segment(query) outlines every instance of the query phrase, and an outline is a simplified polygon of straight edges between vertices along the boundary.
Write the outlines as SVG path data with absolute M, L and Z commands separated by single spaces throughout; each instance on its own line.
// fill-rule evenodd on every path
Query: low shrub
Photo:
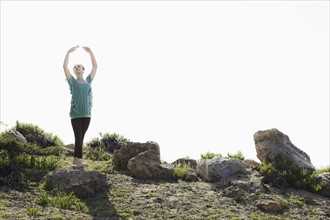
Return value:
M 0 134 L 0 176 L 5 177 L 5 182 L 1 183 L 17 188 L 24 188 L 28 187 L 31 182 L 37 182 L 41 180 L 43 176 L 47 174 L 51 171 L 57 169 L 59 166 L 59 156 L 62 151 L 59 146 L 50 147 L 46 148 L 41 148 L 35 144 L 18 142 L 15 138 L 5 132 Z
M 173 170 L 173 176 L 178 179 L 184 179 L 187 175 L 189 171 L 189 166 L 186 164 L 179 164 L 175 166 Z
M 201 160 L 206 160 L 211 159 L 217 156 L 223 157 L 222 156 L 222 154 L 220 153 L 216 153 L 208 152 L 204 154 L 201 154 Z
M 208 152 L 204 154 L 201 154 L 201 158 L 202 160 L 206 160 L 211 159 L 218 156 L 222 157 L 224 156 L 220 153 L 216 153 Z M 225 158 L 234 158 L 242 160 L 246 159 L 245 158 L 242 153 L 241 151 L 236 151 L 238 152 L 234 154 L 228 153 L 226 154 L 228 155 L 223 157 Z
M 122 135 L 115 133 L 104 133 L 104 135 L 101 131 L 100 134 L 99 132 L 100 138 L 92 138 L 90 141 L 85 144 L 93 148 L 100 147 L 105 147 L 104 143 L 106 143 L 108 139 L 109 140 L 114 139 L 118 142 L 126 143 L 130 142 L 130 140 L 126 138 Z
M 127 143 L 131 141 L 129 139 L 124 137 L 124 136 L 117 133 L 99 133 L 100 137 L 101 135 L 101 140 L 104 139 L 108 139 L 113 138 L 120 142 L 122 142 Z
M 314 171 L 309 170 L 298 167 L 296 163 L 289 161 L 282 157 L 276 157 L 273 163 L 266 162 L 262 162 L 260 168 L 260 172 L 264 175 L 272 180 L 280 179 L 284 180 L 283 185 L 287 185 L 289 187 L 293 187 L 295 188 L 308 190 L 312 192 L 317 192 L 321 190 L 324 184 L 318 181 L 316 177 L 318 173 Z
M 62 140 L 57 136 L 52 134 L 53 133 L 46 132 L 38 126 L 30 123 L 22 123 L 18 121 L 16 121 L 16 126 L 13 128 L 11 129 L 20 132 L 24 137 L 30 134 L 35 135 L 41 135 L 46 137 L 55 143 L 55 146 L 63 146 L 64 144 Z
M 237 152 L 238 153 L 234 154 L 227 153 L 227 158 L 235 158 L 243 161 L 245 158 L 242 153 L 241 151 L 237 151 Z
M 3 149 L 1 149 L 0 152 L 0 173 L 5 174 L 3 173 L 7 172 L 8 168 L 10 164 L 10 160 L 9 155 L 7 150 Z
M 90 159 L 94 161 L 107 161 L 111 159 L 111 156 L 106 151 L 104 147 L 96 147 L 98 148 L 87 147 L 86 152 L 84 155 L 87 159 Z

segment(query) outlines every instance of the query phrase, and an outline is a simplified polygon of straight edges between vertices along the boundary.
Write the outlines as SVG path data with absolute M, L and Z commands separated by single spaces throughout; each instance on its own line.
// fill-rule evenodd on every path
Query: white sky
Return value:
M 98 60 L 99 69 L 93 83 L 94 102 L 92 121 L 84 141 L 89 141 L 100 132 L 119 133 L 133 141 L 156 141 L 160 146 L 162 159 L 168 162 L 187 156 L 196 159 L 208 151 L 225 154 L 241 150 L 246 157 L 257 160 L 253 136 L 258 130 L 276 128 L 288 135 L 293 143 L 308 154 L 316 167 L 329 166 L 329 1 L 324 1 L 177 1 L 71 1 L 37 2 L 27 1 L 1 1 L 1 120 L 10 127 L 17 121 L 37 124 L 46 131 L 59 136 L 66 144 L 75 142 L 69 116 L 70 94 L 62 66 L 66 51 L 76 44 L 90 46 Z M 91 68 L 89 56 L 84 50 L 78 50 L 70 56 L 69 69 L 77 62 L 85 65 L 87 74 Z

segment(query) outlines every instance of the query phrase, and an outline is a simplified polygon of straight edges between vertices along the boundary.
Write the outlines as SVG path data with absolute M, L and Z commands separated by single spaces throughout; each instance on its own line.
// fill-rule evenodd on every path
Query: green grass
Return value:
M 288 161 L 284 158 L 276 157 L 273 163 L 266 162 L 262 162 L 260 167 L 260 171 L 262 174 L 271 178 L 275 178 L 279 177 L 284 178 L 289 187 L 294 187 L 294 188 L 307 190 L 313 192 L 317 192 L 321 190 L 324 184 L 319 182 L 316 177 L 317 176 L 317 172 L 305 169 L 298 167 L 295 163 Z
M 32 217 L 40 215 L 42 210 L 40 206 L 38 206 L 32 205 L 31 207 L 27 207 L 26 210 L 28 216 L 31 217 Z
M 65 192 L 55 189 L 49 192 L 43 191 L 41 192 L 39 197 L 36 201 L 37 204 L 41 206 L 46 207 L 48 206 L 57 208 L 64 209 L 72 210 L 85 213 L 88 213 L 89 211 L 85 203 L 81 201 L 78 197 L 76 197 L 73 193 L 67 194 Z
M 327 167 L 318 169 L 315 171 L 315 174 L 320 174 L 328 172 L 330 172 L 330 166 Z
M 201 160 L 206 160 L 211 159 L 218 156 L 222 157 L 222 154 L 220 153 L 216 153 L 208 152 L 204 154 L 201 154 Z
M 66 220 L 67 218 L 60 213 L 58 212 L 53 213 L 51 215 L 51 219 L 58 220 Z
M 173 176 L 178 179 L 184 179 L 187 175 L 189 171 L 189 166 L 186 164 L 180 164 L 176 165 L 173 169 Z
M 237 151 L 237 153 L 233 154 L 227 153 L 227 158 L 235 158 L 240 160 L 244 160 L 245 158 L 241 151 Z
M 85 169 L 88 170 L 94 170 L 98 171 L 102 173 L 108 174 L 112 174 L 114 173 L 113 168 L 112 159 L 111 159 L 107 161 L 95 161 L 89 164 L 89 166 Z
M 5 211 L 0 211 L 0 219 L 10 218 L 8 217 L 10 217 L 10 213 Z
M 84 157 L 91 160 L 96 161 L 107 161 L 111 159 L 111 156 L 106 151 L 104 147 L 97 147 L 91 148 L 93 147 L 87 147 L 85 150 Z
M 201 158 L 199 159 L 203 160 L 206 160 L 211 159 L 218 156 L 226 158 L 234 158 L 242 160 L 246 159 L 245 158 L 241 151 L 236 151 L 238 152 L 234 154 L 228 153 L 227 152 L 227 156 L 224 156 L 220 153 L 216 153 L 208 152 L 204 154 L 201 154 Z
M 296 196 L 297 195 L 291 194 L 289 198 L 289 202 L 293 204 L 295 204 L 301 207 L 303 207 L 305 205 L 304 200 L 304 198 Z

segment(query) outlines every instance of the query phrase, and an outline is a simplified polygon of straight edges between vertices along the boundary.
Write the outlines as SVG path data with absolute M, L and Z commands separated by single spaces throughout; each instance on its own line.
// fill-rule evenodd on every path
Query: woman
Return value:
M 76 77 L 75 79 L 68 68 L 68 63 L 70 54 L 76 50 L 80 46 L 75 46 L 68 50 L 64 60 L 63 66 L 65 75 L 70 87 L 71 95 L 72 93 L 71 103 L 70 116 L 75 138 L 75 144 L 73 166 L 79 167 L 83 166 L 82 159 L 82 147 L 85 134 L 89 126 L 91 118 L 92 96 L 92 92 L 91 83 L 95 76 L 97 69 L 97 63 L 93 53 L 89 47 L 82 47 L 86 52 L 90 54 L 91 59 L 92 63 L 92 68 L 91 72 L 85 80 L 83 76 L 85 68 L 80 64 L 78 64 L 73 67 L 73 71 Z

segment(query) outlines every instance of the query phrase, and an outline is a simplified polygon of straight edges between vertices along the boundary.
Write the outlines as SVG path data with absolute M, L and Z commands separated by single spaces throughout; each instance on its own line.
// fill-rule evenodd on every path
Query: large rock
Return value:
M 27 143 L 27 140 L 26 139 L 20 132 L 16 131 L 9 131 L 8 134 L 13 137 L 19 142 L 23 143 Z
M 315 170 L 315 168 L 311 162 L 309 156 L 304 152 L 298 148 L 294 145 L 293 145 L 288 136 L 284 134 L 276 129 L 271 129 L 269 130 L 259 131 L 254 134 L 254 140 L 256 148 L 257 154 L 258 159 L 262 162 L 264 161 L 272 163 L 275 159 L 277 157 L 285 158 L 287 161 L 295 163 L 299 168 L 305 168 L 309 170 Z
M 48 182 L 51 187 L 55 187 L 60 189 L 67 193 L 74 192 L 74 194 L 81 198 L 87 198 L 85 197 L 95 196 L 97 192 L 101 190 L 107 186 L 106 175 L 101 173 L 97 171 L 86 171 L 82 169 L 75 170 L 67 171 L 63 170 L 52 172 L 48 177 Z
M 127 166 L 129 171 L 131 172 L 133 176 L 140 178 L 151 179 L 171 179 L 173 176 L 173 172 L 171 168 L 169 167 L 164 166 L 161 164 L 160 157 L 158 152 L 154 150 L 147 150 L 130 159 Z
M 43 148 L 51 146 L 55 146 L 56 145 L 54 141 L 43 135 L 33 134 L 29 134 L 25 137 L 27 141 L 27 142 L 36 144 L 41 147 Z
M 321 190 L 317 193 L 323 196 L 330 197 L 330 172 L 325 172 L 327 173 L 318 174 L 316 178 L 317 178 L 319 182 L 323 184 L 322 190 Z
M 214 157 L 214 158 L 208 160 L 204 160 L 200 162 L 197 166 L 197 173 L 201 176 L 203 180 L 212 182 L 217 181 L 240 174 L 246 174 L 247 172 L 245 167 L 241 161 L 239 159 L 233 158 Z
M 129 142 L 129 143 L 118 150 L 115 150 L 113 156 L 113 161 L 114 169 L 121 170 L 127 170 L 127 165 L 129 160 L 134 157 L 141 153 L 149 150 L 153 150 L 156 154 L 160 155 L 160 149 L 158 144 L 154 142 L 139 143 L 137 142 Z

